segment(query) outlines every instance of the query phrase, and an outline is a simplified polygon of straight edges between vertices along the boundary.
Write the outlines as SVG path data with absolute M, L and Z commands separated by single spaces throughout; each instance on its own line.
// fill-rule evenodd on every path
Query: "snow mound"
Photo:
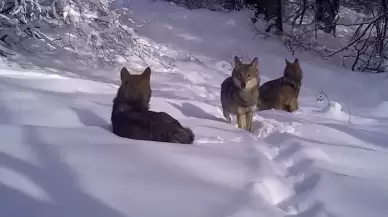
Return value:
M 349 117 L 349 114 L 345 113 L 344 110 L 343 106 L 339 103 L 334 101 L 330 101 L 326 107 L 321 111 L 322 113 L 322 114 L 330 116 L 334 118 L 340 119 L 344 119 L 345 117 Z

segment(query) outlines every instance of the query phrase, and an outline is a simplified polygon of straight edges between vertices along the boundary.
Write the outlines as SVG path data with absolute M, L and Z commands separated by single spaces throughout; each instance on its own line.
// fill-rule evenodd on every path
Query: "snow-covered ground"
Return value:
M 300 110 L 292 114 L 279 111 L 263 111 L 255 114 L 253 135 L 224 122 L 221 112 L 219 96 L 220 84 L 231 73 L 230 61 L 234 55 L 243 56 L 246 60 L 258 56 L 262 83 L 281 76 L 285 65 L 284 58 L 293 59 L 282 45 L 272 41 L 255 38 L 249 27 L 245 13 L 224 13 L 201 10 L 192 11 L 162 2 L 151 3 L 142 0 L 130 3 L 133 18 L 140 25 L 135 29 L 142 41 L 161 54 L 158 61 L 147 60 L 153 71 L 152 78 L 153 96 L 150 109 L 168 112 L 195 132 L 196 140 L 193 146 L 129 140 L 117 137 L 110 132 L 110 111 L 119 80 L 119 68 L 110 71 L 80 70 L 67 62 L 68 71 L 54 69 L 49 65 L 58 60 L 40 62 L 51 69 L 40 69 L 12 64 L 0 66 L 0 216 L 25 217 L 134 217 L 278 217 L 282 216 L 309 217 L 385 217 L 388 212 L 388 112 L 387 82 L 383 75 L 366 75 L 329 66 L 320 60 L 306 55 L 299 55 L 304 75 L 300 101 Z M 141 71 L 146 66 L 140 61 L 125 65 Z M 171 61 L 168 70 L 159 63 Z

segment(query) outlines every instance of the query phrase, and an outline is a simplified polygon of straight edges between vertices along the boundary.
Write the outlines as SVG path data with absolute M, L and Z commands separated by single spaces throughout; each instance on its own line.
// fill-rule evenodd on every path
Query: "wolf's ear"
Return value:
M 122 83 L 126 81 L 130 78 L 131 74 L 129 72 L 126 67 L 123 67 L 120 72 L 121 81 Z
M 258 57 L 255 57 L 250 64 L 250 65 L 256 67 L 254 68 L 258 68 Z
M 300 59 L 296 58 L 293 64 L 295 65 L 299 65 L 299 60 Z
M 237 66 L 241 65 L 241 61 L 236 55 L 234 58 L 234 62 L 235 66 Z
M 290 65 L 291 63 L 287 60 L 289 59 L 285 59 L 286 65 Z
M 147 77 L 145 78 L 150 79 L 151 74 L 151 70 L 150 67 L 147 67 L 141 75 L 144 77 Z

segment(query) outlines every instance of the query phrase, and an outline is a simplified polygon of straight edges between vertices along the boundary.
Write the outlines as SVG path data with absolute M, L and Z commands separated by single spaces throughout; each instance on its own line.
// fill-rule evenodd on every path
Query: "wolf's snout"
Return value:
M 245 82 L 241 82 L 241 88 L 244 89 L 245 89 L 246 85 L 246 83 Z

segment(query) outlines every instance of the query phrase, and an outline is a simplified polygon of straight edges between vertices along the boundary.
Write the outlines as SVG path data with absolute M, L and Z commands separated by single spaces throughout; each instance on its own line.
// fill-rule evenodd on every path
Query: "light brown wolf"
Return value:
M 256 109 L 259 92 L 259 88 L 258 87 L 260 82 L 258 68 L 258 59 L 256 56 L 251 63 L 242 63 L 240 59 L 236 55 L 234 58 L 235 65 L 231 76 L 225 79 L 221 85 L 221 102 L 224 116 L 227 122 L 231 124 L 230 114 L 237 115 L 237 119 L 238 127 L 251 132 L 253 113 Z
M 270 109 L 283 110 L 289 112 L 293 112 L 299 109 L 298 100 L 300 89 L 301 87 L 303 74 L 300 65 L 299 60 L 295 59 L 294 64 L 285 59 L 286 65 L 283 76 L 277 79 L 269 81 L 260 86 L 260 95 L 258 101 L 257 107 L 258 111 Z

